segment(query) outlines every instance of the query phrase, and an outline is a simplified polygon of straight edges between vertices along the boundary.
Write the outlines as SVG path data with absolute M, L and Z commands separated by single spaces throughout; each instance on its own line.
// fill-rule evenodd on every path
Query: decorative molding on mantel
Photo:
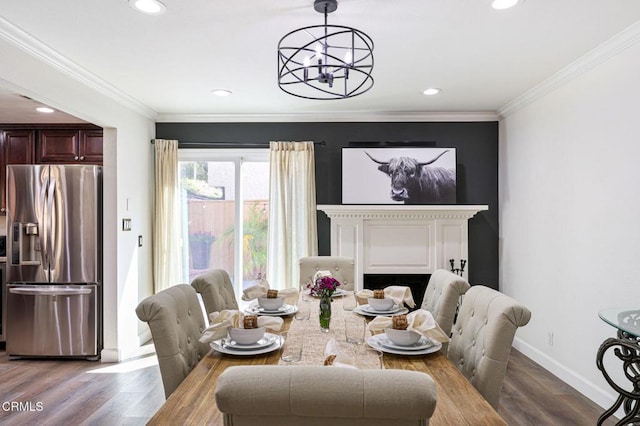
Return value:
M 375 205 L 318 205 L 317 209 L 323 211 L 330 218 L 393 219 L 470 219 L 479 212 L 488 210 L 488 205 Z
M 468 260 L 468 221 L 479 212 L 488 210 L 488 205 L 318 205 L 317 209 L 324 212 L 330 218 L 331 255 L 352 257 L 354 261 L 354 283 L 357 291 L 363 288 L 365 274 L 430 274 L 439 269 L 449 269 L 449 259 L 459 260 L 463 259 Z M 467 277 L 468 270 L 464 270 L 464 276 Z

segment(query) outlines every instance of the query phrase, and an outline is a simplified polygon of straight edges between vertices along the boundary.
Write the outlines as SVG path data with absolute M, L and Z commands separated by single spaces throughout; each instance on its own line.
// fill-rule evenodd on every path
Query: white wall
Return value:
M 29 54 L 0 35 L 0 84 L 13 90 L 105 128 L 104 149 L 104 326 L 105 348 L 102 355 L 103 361 L 113 361 L 125 358 L 132 354 L 139 346 L 138 332 L 139 322 L 134 311 L 138 301 L 151 293 L 151 249 L 152 151 L 150 140 L 155 134 L 155 120 L 152 114 L 123 107 L 122 102 L 116 102 L 108 91 L 93 89 L 60 71 L 58 66 L 36 57 L 45 47 L 39 46 Z M 133 222 L 133 232 L 122 232 L 121 223 L 123 217 L 131 218 Z M 144 246 L 139 249 L 137 245 L 138 235 L 143 235 Z
M 615 336 L 615 330 L 598 319 L 598 310 L 609 307 L 639 306 L 640 248 L 640 165 L 640 44 L 637 43 L 501 121 L 500 135 L 500 227 L 501 233 L 500 288 L 532 310 L 532 321 L 517 333 L 516 347 L 601 405 L 612 405 L 614 394 L 595 365 L 596 353 L 604 338 Z M 553 333 L 553 345 L 549 341 L 549 333 Z

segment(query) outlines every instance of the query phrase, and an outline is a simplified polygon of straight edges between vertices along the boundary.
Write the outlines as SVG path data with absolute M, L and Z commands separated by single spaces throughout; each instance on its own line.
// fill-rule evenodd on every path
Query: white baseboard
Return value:
M 121 354 L 120 350 L 116 349 L 106 349 L 106 348 L 101 351 L 101 362 L 108 363 L 119 362 L 121 359 Z
M 531 345 L 516 337 L 514 340 L 513 347 L 572 387 L 585 396 L 604 409 L 611 407 L 617 398 L 617 394 L 611 389 L 604 389 L 596 385 L 590 381 L 579 375 L 567 367 Z M 596 367 L 594 358 L 594 369 Z

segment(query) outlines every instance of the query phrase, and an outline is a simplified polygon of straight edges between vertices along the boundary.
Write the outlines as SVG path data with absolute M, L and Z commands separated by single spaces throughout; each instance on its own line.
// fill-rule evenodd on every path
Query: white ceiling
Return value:
M 323 16 L 313 10 L 313 0 L 236 0 L 164 0 L 168 11 L 162 16 L 141 15 L 129 7 L 126 0 L 19 0 L 0 0 L 0 29 L 14 26 L 24 31 L 34 43 L 41 42 L 94 76 L 113 91 L 156 112 L 160 122 L 191 116 L 275 115 L 290 116 L 301 114 L 414 114 L 438 112 L 495 112 L 640 20 L 640 0 L 521 0 L 521 4 L 509 10 L 497 11 L 490 8 L 490 0 L 341 0 L 337 11 L 329 16 L 329 24 L 352 26 L 366 32 L 375 42 L 374 88 L 362 95 L 348 100 L 319 101 L 299 99 L 282 92 L 277 85 L 277 43 L 284 34 L 299 27 L 321 24 Z M 0 92 L 0 122 L 8 122 L 6 117 L 23 104 L 12 94 L 8 98 L 16 108 L 3 108 L 7 97 Z M 225 88 L 234 92 L 227 98 L 212 96 L 211 89 Z M 427 87 L 443 88 L 441 95 L 427 97 L 421 93 Z

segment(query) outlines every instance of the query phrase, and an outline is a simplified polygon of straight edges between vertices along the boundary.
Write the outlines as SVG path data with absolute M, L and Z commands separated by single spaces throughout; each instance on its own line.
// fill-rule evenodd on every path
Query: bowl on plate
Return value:
M 385 334 L 388 339 L 395 344 L 401 346 L 408 346 L 412 345 L 416 343 L 420 340 L 421 334 L 413 330 L 400 330 L 389 328 L 385 328 Z
M 271 311 L 275 311 L 282 307 L 284 303 L 284 297 L 279 297 L 275 298 L 258 298 L 258 303 L 260 307 L 266 310 Z
M 377 311 L 387 311 L 393 308 L 394 304 L 394 300 L 389 298 L 380 299 L 372 298 L 368 298 L 368 303 L 371 308 Z
M 229 328 L 228 333 L 230 338 L 238 344 L 241 345 L 246 345 L 253 344 L 260 340 L 264 336 L 265 332 L 265 327 L 261 327 L 257 328 L 250 329 L 238 328 Z

